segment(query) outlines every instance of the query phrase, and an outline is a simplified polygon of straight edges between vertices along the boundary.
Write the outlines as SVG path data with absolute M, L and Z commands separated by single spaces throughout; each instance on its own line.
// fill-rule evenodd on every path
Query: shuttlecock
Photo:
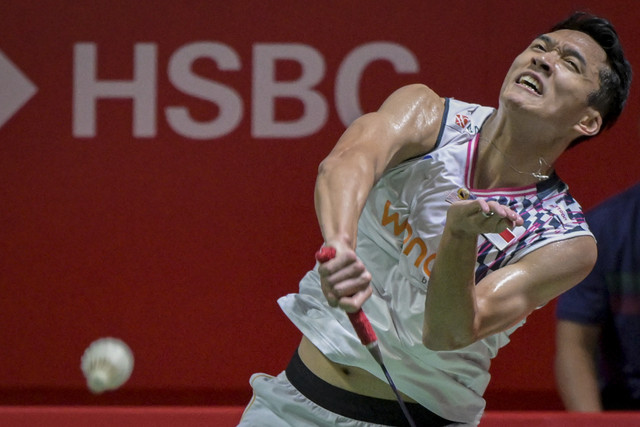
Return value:
M 134 360 L 133 354 L 130 348 L 121 340 L 114 338 L 109 337 L 99 339 L 91 343 L 84 353 L 81 359 L 81 369 L 87 381 L 87 385 L 90 391 L 98 395 L 104 391 L 116 389 L 125 383 L 129 378 L 133 370 Z

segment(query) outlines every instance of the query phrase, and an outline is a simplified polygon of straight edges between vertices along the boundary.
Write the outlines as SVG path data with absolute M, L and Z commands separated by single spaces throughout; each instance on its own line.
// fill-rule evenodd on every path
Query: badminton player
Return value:
M 275 377 L 258 373 L 251 378 L 254 395 L 241 420 L 241 426 L 329 426 L 408 425 L 380 368 L 357 338 L 345 313 L 362 308 L 372 323 L 387 367 L 417 425 L 478 425 L 485 406 L 483 395 L 489 381 L 490 361 L 529 314 L 586 277 L 596 260 L 596 244 L 579 205 L 554 170 L 554 163 L 568 147 L 595 136 L 616 121 L 628 96 L 631 73 L 614 28 L 604 19 L 578 12 L 532 41 L 514 60 L 503 81 L 497 109 L 439 96 L 426 86 L 417 84 L 404 87 L 391 94 L 377 111 L 360 117 L 347 129 L 320 167 L 315 190 L 316 210 L 325 245 L 336 249 L 336 257 L 318 265 L 301 280 L 299 292 L 279 299 L 282 309 L 304 336 L 287 369 Z

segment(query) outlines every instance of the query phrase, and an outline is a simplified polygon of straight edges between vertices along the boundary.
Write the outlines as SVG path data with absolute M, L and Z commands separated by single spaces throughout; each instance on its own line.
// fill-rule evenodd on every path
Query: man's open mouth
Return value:
M 541 95 L 542 91 L 542 86 L 540 82 L 533 77 L 529 75 L 523 75 L 518 79 L 516 83 L 520 84 L 529 88 L 535 92 L 536 94 Z

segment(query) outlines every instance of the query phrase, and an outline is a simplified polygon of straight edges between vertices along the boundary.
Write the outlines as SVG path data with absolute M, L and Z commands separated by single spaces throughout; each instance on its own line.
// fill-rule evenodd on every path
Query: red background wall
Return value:
M 0 10 L 0 108 L 8 108 L 18 89 L 5 64 L 8 59 L 38 90 L 0 125 L 0 403 L 176 403 L 243 404 L 250 396 L 248 377 L 255 371 L 280 372 L 300 338 L 276 305 L 277 297 L 296 290 L 299 278 L 313 265 L 313 253 L 322 241 L 315 222 L 312 193 L 316 167 L 343 130 L 334 91 L 341 65 L 354 49 L 375 41 L 393 42 L 414 54 L 420 67 L 416 72 L 400 74 L 386 61 L 371 62 L 361 78 L 359 97 L 364 111 L 374 110 L 393 89 L 412 82 L 425 82 L 441 95 L 496 106 L 498 91 L 510 62 L 533 38 L 576 9 L 588 9 L 615 22 L 632 65 L 640 64 L 636 27 L 640 10 L 636 3 L 559 0 L 530 4 L 508 1 L 416 1 L 385 2 L 213 1 L 120 1 L 4 0 Z M 306 136 L 259 137 L 251 128 L 264 111 L 255 111 L 255 94 L 266 87 L 254 53 L 257 46 L 296 43 L 317 52 L 325 67 L 313 89 L 326 102 L 328 118 Z M 552 304 L 535 313 L 494 361 L 488 408 L 558 408 L 552 375 L 553 308 Z M 566 154 L 557 169 L 586 209 L 636 181 L 640 162 L 637 155 L 639 95 L 634 86 L 627 110 L 614 130 Z M 97 103 L 95 136 L 85 136 L 73 126 L 81 114 L 73 109 L 79 76 L 77 48 L 86 42 L 96 45 L 98 81 L 132 81 L 135 45 L 155 46 L 156 59 L 149 64 L 157 79 L 151 95 L 154 130 L 141 136 L 134 132 L 134 103 L 129 99 L 99 99 Z M 225 135 L 200 139 L 184 136 L 166 118 L 170 107 L 186 107 L 193 122 L 213 123 L 222 109 L 213 101 L 198 98 L 177 87 L 168 72 L 173 56 L 195 42 L 219 42 L 236 54 L 236 68 L 224 69 L 211 59 L 201 58 L 193 63 L 193 74 L 237 92 L 242 108 L 238 123 Z M 126 341 L 137 356 L 131 380 L 119 391 L 96 397 L 87 393 L 79 367 L 81 354 L 92 340 L 113 335 Z M 305 104 L 294 96 L 275 98 L 275 122 L 294 123 L 305 115 Z M 276 81 L 296 82 L 309 72 L 294 60 L 276 61 Z

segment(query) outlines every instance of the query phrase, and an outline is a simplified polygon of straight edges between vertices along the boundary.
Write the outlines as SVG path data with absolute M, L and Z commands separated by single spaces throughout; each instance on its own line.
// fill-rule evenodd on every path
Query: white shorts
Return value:
M 296 351 L 284 372 L 275 377 L 264 374 L 254 374 L 250 381 L 254 394 L 244 413 L 240 423 L 242 427 L 253 426 L 268 427 L 291 426 L 295 427 L 304 426 L 404 426 L 409 424 L 396 401 L 363 396 L 334 386 L 322 380 L 306 367 Z M 438 416 L 416 403 L 407 403 L 407 409 L 415 420 L 417 426 L 446 426 L 459 425 Z
M 308 399 L 297 390 L 289 381 L 284 371 L 276 377 L 260 373 L 252 375 L 250 382 L 253 389 L 253 397 L 244 412 L 238 427 L 304 427 L 308 426 L 329 427 L 337 426 L 370 427 L 383 425 L 370 423 L 351 419 L 324 409 Z

